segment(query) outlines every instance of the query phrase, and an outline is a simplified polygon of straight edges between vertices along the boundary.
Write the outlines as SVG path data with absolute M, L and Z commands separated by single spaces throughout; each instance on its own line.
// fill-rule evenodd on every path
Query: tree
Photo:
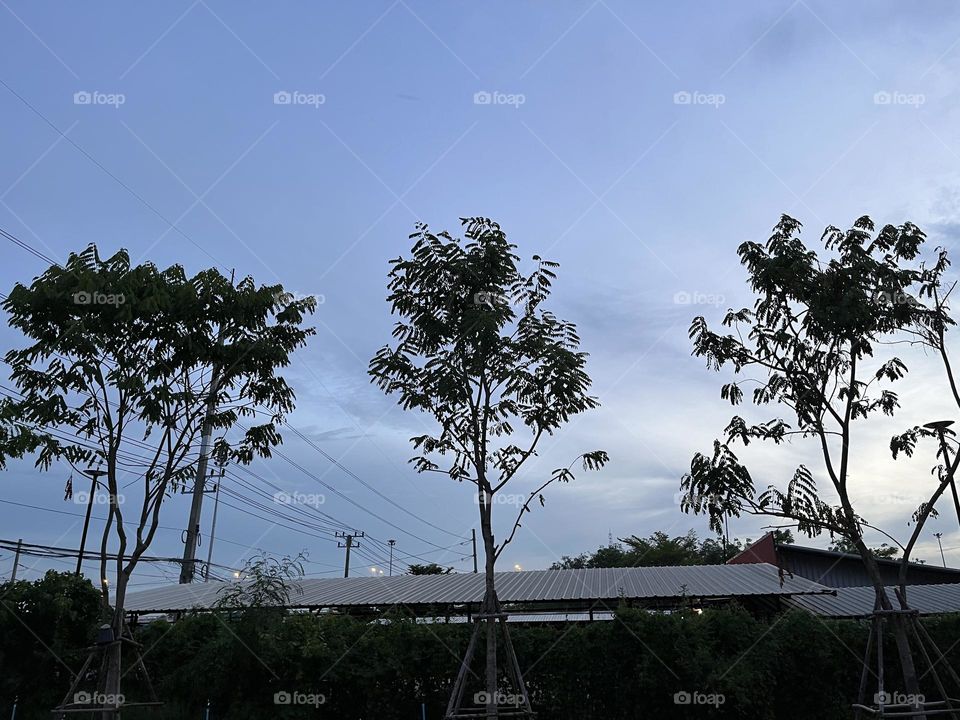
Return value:
M 411 564 L 408 569 L 408 574 L 415 575 L 431 575 L 450 574 L 453 570 L 452 566 L 444 568 L 436 563 L 429 563 L 425 564 Z
M 232 583 L 221 588 L 215 605 L 220 608 L 231 609 L 251 608 L 255 609 L 270 608 L 283 608 L 288 605 L 293 590 L 302 595 L 302 587 L 290 584 L 303 578 L 304 572 L 303 563 L 306 558 L 304 551 L 293 557 L 274 558 L 264 551 L 248 560 L 239 575 L 240 582 Z
M 580 340 L 574 324 L 558 319 L 543 306 L 550 294 L 557 264 L 533 255 L 534 269 L 526 276 L 517 268 L 519 258 L 498 224 L 486 218 L 464 218 L 466 243 L 444 231 L 435 235 L 423 223 L 417 226 L 410 258 L 391 260 L 388 303 L 400 319 L 393 329 L 394 345 L 381 348 L 370 362 L 369 372 L 374 382 L 387 394 L 396 394 L 403 409 L 427 413 L 438 424 L 438 432 L 411 438 L 419 455 L 412 460 L 418 472 L 433 472 L 472 485 L 478 503 L 485 562 L 485 593 L 481 614 L 486 616 L 486 710 L 488 717 L 497 717 L 496 621 L 501 613 L 494 579 L 495 563 L 513 539 L 533 501 L 544 503 L 543 491 L 552 484 L 573 480 L 572 466 L 579 461 L 587 471 L 601 468 L 608 460 L 605 451 L 581 453 L 569 466 L 560 468 L 528 494 L 507 537 L 498 543 L 494 537 L 492 514 L 494 499 L 518 474 L 527 461 L 536 454 L 540 440 L 563 426 L 573 416 L 598 406 L 597 399 L 589 395 L 591 381 L 585 370 L 587 354 L 579 350 Z M 511 651 L 505 622 L 501 623 L 509 655 Z
M 619 542 L 600 547 L 595 552 L 563 557 L 551 565 L 551 569 L 568 569 L 700 565 L 723 564 L 746 546 L 736 538 L 725 544 L 713 538 L 707 538 L 701 541 L 693 529 L 684 535 L 673 537 L 661 531 L 656 531 L 644 539 L 636 535 L 625 538 L 621 538 Z M 787 530 L 781 537 L 788 537 L 788 542 L 792 542 L 792 537 Z
M 712 527 L 719 532 L 724 517 L 745 513 L 783 518 L 811 537 L 825 532 L 848 541 L 859 553 L 875 587 L 880 609 L 891 610 L 874 554 L 863 542 L 863 529 L 874 527 L 858 514 L 850 491 L 851 451 L 856 423 L 878 413 L 893 415 L 900 401 L 890 386 L 906 376 L 906 364 L 895 355 L 878 356 L 892 344 L 949 323 L 941 306 L 926 307 L 920 299 L 934 295 L 945 260 L 943 254 L 931 269 L 920 257 L 925 235 L 912 223 L 883 227 L 878 233 L 869 217 L 861 217 L 848 232 L 829 226 L 821 237 L 821 251 L 809 248 L 799 239 L 800 222 L 783 215 L 766 244 L 743 242 L 738 251 L 757 298 L 753 308 L 728 312 L 722 323 L 733 331 L 725 335 L 710 330 L 703 316 L 693 320 L 690 330 L 695 355 L 705 359 L 709 369 L 733 368 L 734 380 L 722 386 L 721 397 L 735 405 L 743 402 L 744 388 L 753 383 L 752 399 L 757 406 L 778 406 L 791 414 L 795 427 L 778 417 L 754 425 L 735 415 L 725 430 L 725 440 L 716 440 L 711 454 L 696 453 L 682 482 L 684 510 L 708 514 Z M 801 464 L 783 489 L 773 484 L 759 493 L 748 470 L 730 448 L 734 443 L 767 442 L 778 444 L 794 438 L 812 438 L 826 475 L 840 503 L 832 506 L 821 498 L 812 470 Z M 912 539 L 903 547 L 905 564 L 922 527 L 956 470 L 957 460 L 949 461 L 945 448 L 938 483 L 914 515 Z M 917 693 L 917 680 L 903 616 L 893 616 L 892 623 L 907 692 Z M 891 443 L 894 455 L 912 451 L 918 438 L 934 432 L 916 428 Z
M 846 538 L 838 537 L 827 549 L 831 551 L 857 555 L 858 551 L 855 544 Z M 895 557 L 899 551 L 897 547 L 884 543 L 879 547 L 869 548 L 870 552 L 875 556 L 879 558 L 889 559 Z
M 125 594 L 129 579 L 155 536 L 164 498 L 192 481 L 200 461 L 196 443 L 202 432 L 217 433 L 212 454 L 217 462 L 249 463 L 255 456 L 269 457 L 271 448 L 282 441 L 276 427 L 294 407 L 294 392 L 277 372 L 314 331 L 301 327 L 304 315 L 315 308 L 314 298 L 294 300 L 278 286 L 257 286 L 249 276 L 236 285 L 213 268 L 189 278 L 178 264 L 161 271 L 151 263 L 134 266 L 124 249 L 104 260 L 93 245 L 78 254 L 71 254 L 65 266 L 52 266 L 28 287 L 17 283 L 3 304 L 12 325 L 24 335 L 29 344 L 5 354 L 19 397 L 9 396 L 0 403 L 0 467 L 8 458 L 36 454 L 36 467 L 47 471 L 60 460 L 77 470 L 97 462 L 105 473 L 102 481 L 109 497 L 109 511 L 101 540 L 100 583 L 105 617 L 112 627 L 115 641 L 109 648 L 100 677 L 102 693 L 118 697 Z M 112 609 L 108 579 L 108 542 L 116 540 Z M 255 420 L 235 441 L 225 437 L 245 416 Z M 125 517 L 125 496 L 135 492 L 139 485 L 139 503 L 133 503 L 132 520 Z

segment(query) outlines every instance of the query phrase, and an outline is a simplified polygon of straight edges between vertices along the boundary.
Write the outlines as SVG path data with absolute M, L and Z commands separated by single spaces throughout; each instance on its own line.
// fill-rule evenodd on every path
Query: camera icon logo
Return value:
M 692 702 L 692 696 L 689 692 L 685 691 L 681 691 L 674 694 L 673 698 L 675 704 L 680 705 L 690 705 Z
M 493 98 L 491 93 L 487 91 L 479 91 L 474 94 L 473 98 L 474 104 L 481 105 L 488 105 L 492 103 Z
M 274 703 L 278 705 L 290 705 L 292 702 L 292 696 L 289 692 L 285 691 L 280 691 L 274 694 Z
M 292 94 L 287 91 L 279 91 L 273 94 L 273 100 L 274 104 L 279 105 L 288 105 L 292 103 Z

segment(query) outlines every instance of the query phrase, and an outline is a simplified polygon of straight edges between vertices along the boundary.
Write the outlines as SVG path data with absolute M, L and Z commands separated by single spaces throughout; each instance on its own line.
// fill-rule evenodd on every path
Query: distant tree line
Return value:
M 595 551 L 582 553 L 576 556 L 563 556 L 560 561 L 553 563 L 551 569 L 631 567 L 655 567 L 722 564 L 739 553 L 754 541 L 749 538 L 742 540 L 735 538 L 726 542 L 722 539 L 707 538 L 702 540 L 692 528 L 686 534 L 673 537 L 662 531 L 657 531 L 646 537 L 631 536 L 601 547 Z M 775 530 L 775 541 L 782 544 L 794 543 L 794 539 L 790 530 Z

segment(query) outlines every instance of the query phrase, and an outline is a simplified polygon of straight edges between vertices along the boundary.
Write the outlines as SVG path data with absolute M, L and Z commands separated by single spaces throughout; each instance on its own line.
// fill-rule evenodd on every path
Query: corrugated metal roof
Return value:
M 616 601 L 620 598 L 649 600 L 677 598 L 683 595 L 695 598 L 714 598 L 757 595 L 762 596 L 831 592 L 829 588 L 800 577 L 781 577 L 775 566 L 764 564 L 549 570 L 496 573 L 496 586 L 500 601 L 508 603 L 541 603 L 563 601 Z M 341 607 L 480 603 L 484 593 L 484 578 L 481 573 L 418 576 L 366 577 L 343 579 L 306 579 L 293 584 L 289 607 Z M 209 608 L 215 604 L 224 585 L 219 582 L 180 585 L 131 593 L 125 602 L 128 612 L 172 612 L 194 608 Z
M 812 595 L 787 599 L 788 603 L 822 616 L 841 618 L 861 618 L 872 614 L 875 601 L 875 589 L 871 586 L 838 588 L 836 596 Z M 927 615 L 960 612 L 960 584 L 935 584 L 913 585 L 907 587 L 907 600 L 910 607 L 919 611 L 920 615 Z M 886 590 L 893 607 L 899 607 L 893 588 L 889 586 Z

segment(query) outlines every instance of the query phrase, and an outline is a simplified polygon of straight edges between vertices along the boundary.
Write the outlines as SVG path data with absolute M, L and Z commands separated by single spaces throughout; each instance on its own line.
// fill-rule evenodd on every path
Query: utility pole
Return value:
M 355 542 L 355 538 L 360 538 L 364 537 L 364 533 L 355 531 L 352 533 L 335 532 L 335 537 L 344 539 L 343 543 L 338 542 L 338 548 L 346 548 L 345 564 L 344 571 L 344 578 L 349 578 L 350 560 L 351 548 L 354 547 L 360 548 L 360 544 Z
M 220 486 L 222 483 L 225 470 L 221 467 L 220 476 L 215 489 L 215 503 L 208 546 L 208 550 L 205 577 L 203 582 L 208 582 L 209 578 L 212 559 L 213 545 L 214 545 L 217 516 L 219 502 Z
M 88 468 L 84 474 L 91 478 L 92 482 L 85 513 L 85 516 L 75 575 L 80 576 L 82 572 L 82 564 L 92 508 L 94 501 L 98 484 L 98 478 L 103 475 L 107 474 L 106 471 L 98 468 Z
M 396 541 L 395 539 L 388 540 L 388 544 L 390 547 L 389 570 L 389 574 L 388 576 L 392 577 L 393 557 L 393 552 Z
M 194 580 L 196 550 L 198 543 L 199 529 L 207 468 L 210 442 L 213 429 L 212 418 L 216 410 L 220 371 L 219 364 L 215 364 L 212 371 L 209 396 L 203 422 L 199 457 L 195 482 L 193 489 L 190 515 L 185 535 L 185 546 L 179 581 L 180 584 L 190 583 Z M 221 327 L 218 339 L 218 346 L 223 347 L 223 331 Z
M 938 541 L 938 545 L 940 549 L 943 567 L 946 568 L 945 559 L 941 541 L 942 533 L 938 532 L 934 534 Z
M 476 531 L 474 527 L 472 530 L 472 541 L 473 563 L 473 572 L 478 573 L 477 551 L 476 544 Z
M 20 558 L 22 543 L 22 538 L 18 539 L 10 581 L 11 583 L 15 582 Z

